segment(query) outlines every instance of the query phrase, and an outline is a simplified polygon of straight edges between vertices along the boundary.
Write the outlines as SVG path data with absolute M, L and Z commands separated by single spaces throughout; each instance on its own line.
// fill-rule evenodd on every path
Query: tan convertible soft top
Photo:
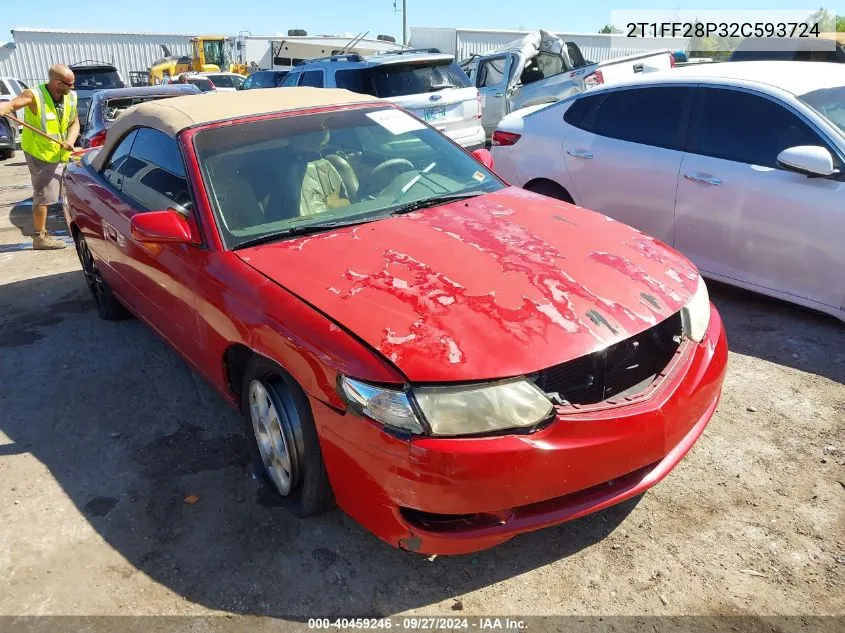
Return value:
M 307 108 L 355 103 L 380 102 L 377 98 L 345 90 L 301 87 L 248 90 L 244 91 L 207 93 L 174 97 L 142 103 L 127 111 L 118 118 L 109 130 L 104 145 L 91 162 L 96 171 L 101 169 L 116 139 L 120 139 L 130 129 L 141 126 L 153 128 L 174 137 L 182 130 L 194 125 L 255 115 Z

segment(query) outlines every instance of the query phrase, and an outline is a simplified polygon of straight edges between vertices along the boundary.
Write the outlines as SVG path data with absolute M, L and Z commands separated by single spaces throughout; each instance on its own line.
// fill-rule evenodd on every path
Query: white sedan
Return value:
M 596 210 L 651 235 L 681 251 L 697 265 L 704 276 L 845 318 L 845 64 L 755 61 L 696 65 L 655 73 L 605 88 L 599 87 L 561 102 L 514 112 L 502 120 L 494 134 L 492 151 L 497 172 L 512 184 Z
M 239 89 L 247 78 L 237 73 L 221 72 L 208 72 L 202 74 L 212 82 L 216 90 L 222 92 L 233 92 Z

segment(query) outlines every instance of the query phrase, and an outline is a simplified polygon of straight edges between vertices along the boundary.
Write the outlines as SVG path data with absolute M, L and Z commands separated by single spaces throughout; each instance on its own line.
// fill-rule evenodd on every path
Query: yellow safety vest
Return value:
M 77 95 L 73 90 L 63 97 L 63 115 L 60 121 L 53 100 L 47 89 L 47 84 L 41 84 L 38 88 L 31 90 L 35 98 L 37 113 L 33 113 L 28 105 L 25 109 L 25 122 L 30 125 L 47 133 L 50 137 L 62 141 L 66 140 L 69 128 L 76 117 L 77 105 Z M 67 162 L 70 158 L 71 153 L 62 149 L 60 145 L 49 140 L 24 127 L 21 137 L 21 149 L 36 158 L 49 163 Z

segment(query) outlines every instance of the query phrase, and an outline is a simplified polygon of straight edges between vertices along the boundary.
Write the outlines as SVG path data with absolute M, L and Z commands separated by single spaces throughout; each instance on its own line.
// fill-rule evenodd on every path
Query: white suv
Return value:
M 475 150 L 484 146 L 485 134 L 482 125 L 482 107 L 479 92 L 471 83 L 467 75 L 455 61 L 453 56 L 440 53 L 435 49 L 394 51 L 366 57 L 355 54 L 344 54 L 304 61 L 289 72 L 281 87 L 306 86 L 322 88 L 341 88 L 394 102 L 441 132 L 466 149 Z
M 19 79 L 11 77 L 0 77 L 0 101 L 6 101 L 11 100 L 18 96 L 22 91 L 28 89 L 28 85 Z M 15 116 L 20 119 L 23 119 L 24 114 L 23 110 L 18 110 Z M 16 125 L 18 137 L 22 129 L 21 125 Z

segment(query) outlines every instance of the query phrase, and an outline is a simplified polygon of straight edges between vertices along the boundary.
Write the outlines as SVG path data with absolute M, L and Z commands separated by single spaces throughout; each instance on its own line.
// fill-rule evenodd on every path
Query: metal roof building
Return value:
M 191 54 L 190 34 L 100 32 L 36 29 L 13 29 L 12 34 L 14 39 L 0 47 L 0 76 L 16 77 L 31 85 L 45 81 L 49 67 L 56 63 L 71 64 L 88 60 L 113 63 L 127 82 L 131 71 L 145 71 L 157 60 L 164 56 L 162 45 L 166 46 L 173 55 L 187 55 Z
M 455 55 L 458 60 L 469 58 L 472 54 L 484 54 L 495 50 L 527 35 L 531 31 L 416 27 L 410 27 L 410 42 L 413 47 L 425 48 L 434 47 L 446 53 Z M 648 53 L 655 50 L 666 49 L 673 51 L 682 50 L 687 51 L 691 39 L 678 37 L 656 38 L 629 38 L 624 35 L 596 34 L 553 32 L 564 41 L 573 41 L 578 45 L 585 59 L 598 62 L 629 55 Z

